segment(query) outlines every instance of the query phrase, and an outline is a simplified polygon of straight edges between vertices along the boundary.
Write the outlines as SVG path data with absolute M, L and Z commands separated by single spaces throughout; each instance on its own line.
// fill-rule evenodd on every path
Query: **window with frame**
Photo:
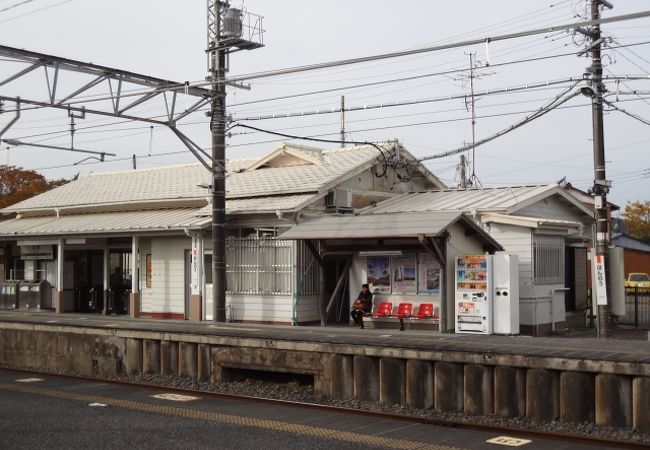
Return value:
M 536 235 L 533 239 L 533 260 L 534 278 L 535 284 L 558 284 L 564 282 L 565 270 L 565 258 L 564 239 L 560 236 L 552 236 Z

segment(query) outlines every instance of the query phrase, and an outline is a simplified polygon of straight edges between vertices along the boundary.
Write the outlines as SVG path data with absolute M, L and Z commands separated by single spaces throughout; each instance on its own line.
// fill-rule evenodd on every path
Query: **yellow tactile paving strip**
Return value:
M 458 447 L 369 435 L 337 430 L 328 428 L 304 425 L 272 420 L 261 419 L 202 410 L 175 407 L 99 396 L 81 394 L 22 385 L 8 384 L 0 384 L 0 389 L 72 401 L 91 403 L 103 403 L 110 406 L 131 410 L 214 422 L 237 426 L 251 427 L 265 430 L 276 431 L 318 438 L 335 440 L 380 447 L 409 450 L 465 450 Z

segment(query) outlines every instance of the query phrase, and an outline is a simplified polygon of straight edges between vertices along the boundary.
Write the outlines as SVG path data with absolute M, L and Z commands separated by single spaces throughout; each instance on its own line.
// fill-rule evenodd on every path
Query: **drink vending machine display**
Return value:
M 489 334 L 493 333 L 492 317 L 491 270 L 489 255 L 468 255 L 456 257 L 456 289 L 455 300 L 456 304 L 455 325 L 456 333 L 476 333 Z
M 470 255 L 458 256 L 456 260 L 455 313 L 455 329 L 457 333 L 500 334 L 519 334 L 519 301 L 518 258 L 514 255 L 509 255 L 503 252 L 499 252 L 494 255 Z

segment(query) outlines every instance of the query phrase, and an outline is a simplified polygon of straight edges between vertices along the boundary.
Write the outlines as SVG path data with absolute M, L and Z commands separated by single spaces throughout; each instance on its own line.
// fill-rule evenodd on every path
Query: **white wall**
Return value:
M 565 293 L 557 289 L 565 287 L 564 283 L 541 285 L 534 285 L 533 260 L 533 233 L 531 228 L 520 226 L 505 224 L 490 223 L 485 225 L 486 230 L 502 245 L 507 253 L 519 255 L 520 305 L 520 325 L 538 325 L 552 323 L 551 318 L 555 322 L 560 322 L 566 319 L 564 299 Z M 550 202 L 546 204 L 540 202 L 536 205 L 546 205 L 546 209 L 535 209 L 538 217 L 542 210 L 546 210 L 549 214 L 555 210 L 560 211 L 562 207 L 552 208 L 557 202 Z M 568 218 L 568 220 L 576 220 L 575 214 Z M 550 217 L 544 215 L 540 217 Z
M 185 314 L 184 296 L 185 294 L 184 251 L 191 249 L 191 239 L 187 237 L 162 237 L 150 239 L 150 249 L 142 245 L 140 251 L 140 260 L 141 312 Z M 145 278 L 146 278 L 145 256 L 149 251 L 152 255 L 152 288 L 146 288 Z
M 434 303 L 434 308 L 440 306 L 440 295 L 412 294 L 391 294 L 385 293 L 383 294 L 373 294 L 373 309 L 381 302 L 391 302 L 395 308 L 400 303 L 405 302 L 412 303 L 414 307 L 422 303 Z M 353 258 L 353 262 L 350 269 L 349 292 L 350 301 L 353 302 L 357 297 L 361 289 L 361 285 L 367 282 L 367 258 L 356 254 Z
M 548 219 L 564 220 L 585 223 L 583 234 L 586 238 L 591 238 L 591 227 L 593 220 L 582 212 L 577 210 L 558 196 L 554 196 L 535 203 L 514 213 L 516 215 L 531 217 L 538 217 Z
M 292 324 L 292 319 L 294 315 L 294 300 L 293 296 L 241 294 L 226 294 L 226 318 L 230 321 L 265 322 Z M 318 309 L 318 296 L 305 296 L 300 298 L 295 307 L 295 316 L 298 323 L 314 322 L 320 320 Z M 209 321 L 213 320 L 212 295 L 211 285 L 206 285 L 206 303 L 205 320 Z
M 252 295 L 232 294 L 227 296 L 227 309 L 229 304 L 230 306 L 232 315 L 230 320 L 241 321 L 287 323 L 288 324 L 292 323 L 294 301 L 292 296 L 268 295 Z M 296 317 L 299 322 L 311 321 L 315 321 L 319 320 L 317 307 L 317 303 L 308 298 L 303 298 L 298 303 L 296 307 Z M 315 312 L 313 306 L 316 306 Z
M 140 256 L 139 260 L 141 265 L 139 273 L 140 275 L 140 293 L 141 311 L 146 312 L 154 312 L 153 306 L 154 298 L 154 285 L 152 279 L 152 288 L 146 288 L 146 255 L 152 253 L 151 246 L 151 238 L 140 238 L 139 244 Z

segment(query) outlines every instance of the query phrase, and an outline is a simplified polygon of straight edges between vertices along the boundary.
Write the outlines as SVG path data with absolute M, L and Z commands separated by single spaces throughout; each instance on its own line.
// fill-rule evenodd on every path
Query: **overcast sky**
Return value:
M 535 36 L 480 45 L 368 63 L 250 81 L 251 91 L 228 89 L 228 111 L 234 119 L 264 129 L 299 135 L 338 139 L 340 126 L 339 113 L 267 120 L 249 120 L 261 115 L 310 112 L 340 107 L 341 94 L 349 107 L 469 95 L 469 54 L 474 52 L 477 62 L 475 91 L 531 86 L 520 92 L 476 96 L 476 141 L 502 131 L 542 107 L 574 85 L 566 80 L 582 76 L 590 61 L 574 54 L 586 45 L 582 36 L 562 31 Z M 585 16 L 585 0 L 514 0 L 441 2 L 366 0 L 345 1 L 247 0 L 244 9 L 263 16 L 265 48 L 232 54 L 229 76 L 415 48 L 443 42 L 455 42 L 574 22 Z M 198 82 L 206 77 L 206 4 L 204 0 L 0 0 L 0 44 L 180 81 Z M 606 76 L 646 76 L 646 80 L 608 81 L 609 101 L 641 119 L 637 120 L 616 110 L 605 115 L 607 175 L 613 182 L 610 200 L 622 206 L 629 201 L 650 199 L 650 127 L 641 121 L 650 121 L 650 18 L 604 25 L 604 33 L 613 39 L 604 59 Z M 593 181 L 591 110 L 587 97 L 575 97 L 547 115 L 476 149 L 475 164 L 477 179 L 485 186 L 555 182 L 563 177 L 586 190 Z M 165 127 L 89 116 L 76 120 L 75 148 L 118 154 L 115 162 L 73 164 L 86 156 L 76 153 L 21 147 L 0 151 L 0 163 L 38 170 L 50 179 L 95 171 L 128 170 L 131 166 L 130 156 L 136 153 L 138 168 L 192 162 L 194 158 Z M 472 141 L 472 126 L 465 98 L 346 113 L 346 139 L 382 141 L 397 138 L 416 156 L 422 157 L 450 150 Z M 69 119 L 65 110 L 28 110 L 3 137 L 63 146 L 70 146 Z M 227 158 L 252 157 L 272 151 L 279 143 L 279 137 L 236 129 L 228 140 Z M 22 80 L 0 86 L 0 95 L 45 99 L 44 71 L 38 70 Z M 206 149 L 211 144 L 207 118 L 202 110 L 179 123 L 179 128 Z M 459 155 L 426 162 L 434 173 L 452 186 Z M 650 9 L 647 0 L 615 0 L 613 10 L 604 10 L 605 18 Z M 61 92 L 71 92 L 91 79 L 77 75 L 61 74 Z M 137 112 L 150 118 L 165 111 L 161 98 Z M 26 66 L 0 59 L 0 80 Z M 347 89 L 274 101 L 262 100 L 341 87 Z M 428 74 L 417 79 L 363 87 L 351 86 Z M 11 118 L 12 103 L 0 118 L 0 128 Z M 88 93 L 107 92 L 104 84 Z M 309 144 L 328 148 L 335 144 Z

